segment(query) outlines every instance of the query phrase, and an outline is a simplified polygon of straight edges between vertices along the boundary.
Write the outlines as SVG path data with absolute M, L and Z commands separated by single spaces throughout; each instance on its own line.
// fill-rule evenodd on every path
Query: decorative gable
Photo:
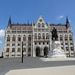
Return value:
M 35 25 L 35 28 L 48 28 L 47 25 L 43 19 L 41 15 L 40 16 L 38 20 Z

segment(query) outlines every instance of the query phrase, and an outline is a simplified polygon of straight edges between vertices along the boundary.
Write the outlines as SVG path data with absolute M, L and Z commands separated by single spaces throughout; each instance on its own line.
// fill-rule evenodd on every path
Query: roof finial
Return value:
M 41 17 L 41 12 L 40 15 Z

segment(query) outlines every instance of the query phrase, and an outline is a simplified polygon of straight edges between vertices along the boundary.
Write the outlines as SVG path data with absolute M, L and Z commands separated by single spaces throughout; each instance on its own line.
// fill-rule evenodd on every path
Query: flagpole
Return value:
M 22 64 L 23 62 L 23 41 L 22 43 Z
M 49 33 L 49 51 L 50 49 L 50 41 L 51 43 L 50 38 L 51 40 L 50 35 L 50 25 L 48 21 Z

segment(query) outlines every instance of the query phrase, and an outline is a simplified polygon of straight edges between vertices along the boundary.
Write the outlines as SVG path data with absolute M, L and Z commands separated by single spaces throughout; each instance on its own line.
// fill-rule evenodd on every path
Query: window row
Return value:
M 66 36 L 64 39 L 65 41 L 68 40 L 68 38 Z M 70 40 L 72 40 L 72 37 L 69 37 L 69 41 Z M 60 40 L 63 40 L 62 36 L 61 38 L 60 36 Z
M 17 55 L 10 55 L 15 57 L 16 56 L 22 56 L 19 54 Z M 23 54 L 23 56 L 26 56 L 26 54 Z M 31 54 L 28 54 L 28 56 L 31 56 Z M 9 55 L 6 55 L 6 57 L 9 57 Z
M 45 27 L 44 23 L 40 24 L 41 23 L 38 23 L 38 27 Z
M 21 46 L 20 42 L 19 44 L 18 42 L 17 46 Z M 26 43 L 23 43 L 23 46 L 26 46 Z M 31 43 L 28 43 L 28 46 L 31 46 Z M 13 43 L 12 46 L 15 46 L 15 43 Z M 10 46 L 10 44 L 5 45 L 8 46 Z
M 21 46 L 20 42 L 19 44 L 18 42 L 17 46 Z M 16 46 L 14 42 L 12 45 L 12 46 Z M 26 43 L 23 43 L 23 46 L 26 46 Z M 5 45 L 8 46 L 10 46 L 10 44 Z
M 44 43 L 39 42 L 40 43 L 35 42 L 35 45 L 40 44 L 38 45 L 44 44 L 42 45 L 47 44 L 49 44 L 49 42 L 45 42 L 47 43 L 43 42 Z
M 72 47 L 70 47 L 70 50 L 73 51 L 74 51 L 74 48 Z M 69 49 L 68 47 L 65 48 L 67 52 L 68 50 L 69 52 Z M 62 46 L 61 48 L 64 50 L 64 49 Z
M 49 39 L 49 36 L 47 32 L 46 35 L 45 35 L 43 32 L 41 36 L 40 32 L 37 36 L 36 32 L 34 38 L 37 39 L 37 38 L 40 39 L 45 39 L 46 36 L 46 40 L 47 39 Z
M 27 33 L 25 32 L 31 33 L 31 31 L 12 31 L 12 33 Z
M 68 43 L 65 43 L 65 45 L 68 45 Z M 70 43 L 70 45 L 73 45 L 73 43 Z M 63 45 L 63 43 L 60 44 Z
M 16 37 L 12 37 L 12 41 L 16 41 Z M 21 41 L 22 38 L 20 37 L 18 37 L 18 41 Z M 31 40 L 31 36 L 28 36 L 28 40 Z M 7 37 L 7 41 L 10 41 L 10 37 Z M 26 37 L 23 37 L 23 41 L 26 41 Z
M 21 52 L 21 48 L 19 48 L 18 47 L 17 52 Z M 9 52 L 10 48 L 8 48 L 7 47 L 6 52 Z M 15 52 L 15 48 L 12 48 L 12 52 Z M 23 48 L 23 52 L 26 52 L 26 48 Z M 28 48 L 28 52 L 31 52 L 31 48 Z

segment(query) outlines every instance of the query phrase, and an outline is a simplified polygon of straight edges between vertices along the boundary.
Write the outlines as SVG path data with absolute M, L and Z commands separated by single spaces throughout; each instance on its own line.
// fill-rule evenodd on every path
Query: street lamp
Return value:
M 22 64 L 23 62 L 23 41 L 22 43 Z

